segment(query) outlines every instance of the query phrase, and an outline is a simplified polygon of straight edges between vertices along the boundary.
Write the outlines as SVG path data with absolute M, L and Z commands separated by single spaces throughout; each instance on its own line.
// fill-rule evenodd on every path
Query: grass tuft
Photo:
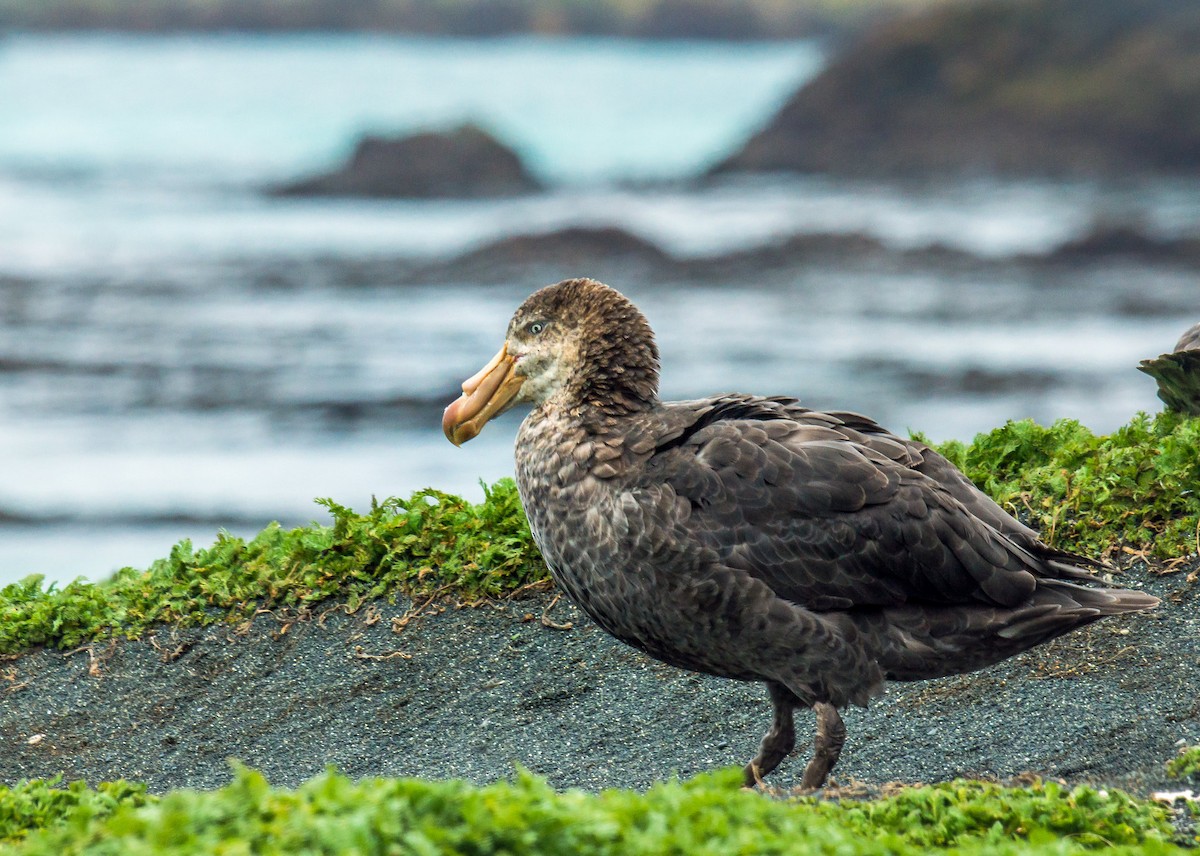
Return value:
M 48 780 L 27 780 L 12 787 L 0 786 L 0 844 L 10 844 L 24 839 L 30 832 L 40 829 L 68 827 L 76 832 L 109 816 L 119 807 L 136 809 L 154 799 L 147 795 L 145 784 L 121 781 L 100 783 L 94 790 L 79 780 L 62 787 L 61 776 Z
M 143 572 L 128 567 L 102 583 L 75 581 L 60 590 L 35 575 L 0 590 L 0 653 L 14 653 L 40 644 L 67 648 L 114 636 L 136 637 L 158 624 L 197 625 L 248 618 L 260 609 L 304 610 L 335 596 L 352 613 L 367 601 L 404 594 L 417 597 L 447 590 L 467 601 L 499 595 L 544 578 L 547 572 L 532 542 L 514 482 L 510 478 L 485 489 L 485 501 L 477 505 L 433 489 L 418 491 L 410 499 L 373 502 L 369 512 L 361 515 L 330 500 L 318 500 L 333 516 L 333 523 L 285 530 L 273 523 L 249 541 L 222 533 L 209 548 L 197 550 L 185 540 Z
M 905 789 L 891 798 L 858 804 L 818 803 L 815 809 L 840 816 L 842 822 L 867 835 L 878 835 L 880 830 L 890 830 L 907 844 L 921 848 L 957 847 L 977 841 L 995 845 L 1008 840 L 1048 841 L 1066 838 L 1084 848 L 1104 848 L 1114 845 L 1133 845 L 1169 836 L 1166 811 L 1160 806 L 1135 799 L 1119 791 L 1098 791 L 1085 785 L 1072 788 L 1053 782 L 1040 781 L 1026 788 L 1008 788 L 995 784 L 962 779 L 936 785 Z
M 970 446 L 954 440 L 938 445 L 938 450 L 963 470 L 969 478 L 1011 512 L 1027 518 L 1051 545 L 1088 555 L 1108 555 L 1123 547 L 1166 559 L 1200 551 L 1200 420 L 1166 412 L 1153 416 L 1141 414 L 1111 435 L 1095 435 L 1075 420 L 1061 420 L 1046 428 L 1030 420 L 1014 421 L 976 437 Z
M 1171 778 L 1182 779 L 1193 779 L 1200 780 L 1200 746 L 1183 746 L 1176 757 L 1166 763 L 1166 772 Z
M 293 790 L 273 788 L 260 773 L 235 764 L 233 783 L 214 792 L 177 791 L 152 799 L 126 785 L 117 796 L 72 785 L 75 803 L 30 828 L 4 827 L 15 853 L 28 856 L 149 853 L 365 854 L 373 853 L 460 854 L 665 854 L 804 853 L 915 854 L 950 848 L 960 853 L 1080 853 L 1103 846 L 1143 853 L 1181 852 L 1171 845 L 1167 809 L 1117 793 L 1045 783 L 1024 790 L 966 781 L 903 790 L 898 796 L 872 802 L 776 801 L 742 789 L 740 769 L 719 770 L 687 781 L 659 783 L 645 792 L 609 790 L 594 795 L 575 790 L 556 792 L 543 779 L 520 769 L 512 781 L 476 787 L 460 781 L 376 778 L 355 783 L 331 769 Z M 35 782 L 16 787 L 42 793 L 46 784 Z

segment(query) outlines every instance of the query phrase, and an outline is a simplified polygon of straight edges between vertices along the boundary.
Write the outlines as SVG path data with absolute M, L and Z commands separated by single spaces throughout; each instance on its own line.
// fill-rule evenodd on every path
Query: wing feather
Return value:
M 722 562 L 767 583 L 779 596 L 813 609 L 979 602 L 1007 606 L 1022 602 L 1033 591 L 1042 562 L 1001 530 L 1006 525 L 1018 536 L 1036 536 L 993 504 L 981 503 L 965 476 L 943 483 L 921 469 L 958 471 L 926 447 L 890 435 L 862 416 L 811 412 L 788 400 L 732 396 L 707 402 L 681 404 L 697 415 L 691 424 L 671 428 L 644 470 L 648 484 L 665 485 L 692 509 L 681 523 L 689 537 L 716 551 Z M 968 504 L 983 508 L 985 515 L 975 514 Z

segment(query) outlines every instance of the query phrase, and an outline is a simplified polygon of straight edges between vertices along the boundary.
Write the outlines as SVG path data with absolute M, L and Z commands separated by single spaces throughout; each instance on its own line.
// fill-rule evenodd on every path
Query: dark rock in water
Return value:
M 655 244 L 637 235 L 616 227 L 571 227 L 546 233 L 520 235 L 502 239 L 467 252 L 447 262 L 432 266 L 421 272 L 422 278 L 443 279 L 464 279 L 484 282 L 507 281 L 515 275 L 529 275 L 532 270 L 544 277 L 547 269 L 559 271 L 594 271 L 598 266 L 621 265 L 625 269 L 633 267 L 641 271 L 659 271 L 676 266 L 675 260 Z
M 888 254 L 888 248 L 878 239 L 865 233 L 854 232 L 850 233 L 801 233 L 785 237 L 764 245 L 709 258 L 705 262 L 753 272 L 763 270 L 806 264 L 882 256 Z
M 1158 396 L 1165 404 L 1167 409 L 1193 416 L 1200 416 L 1200 322 L 1187 330 L 1180 338 L 1173 353 L 1164 354 L 1157 358 L 1144 360 L 1138 366 L 1139 370 L 1155 378 L 1158 384 Z
M 394 198 L 474 198 L 519 195 L 539 190 L 540 186 L 515 153 L 479 127 L 467 124 L 446 132 L 426 132 L 400 138 L 366 136 L 360 140 L 349 163 L 335 172 L 311 177 L 271 189 L 272 196 L 356 196 Z
M 570 227 L 556 231 L 507 237 L 467 252 L 447 262 L 431 265 L 418 272 L 418 279 L 446 280 L 451 279 L 485 282 L 511 281 L 513 277 L 543 279 L 550 276 L 618 270 L 626 275 L 622 278 L 667 277 L 689 282 L 753 280 L 766 272 L 794 270 L 818 264 L 862 263 L 892 258 L 895 253 L 879 240 L 863 233 L 802 233 L 780 238 L 763 245 L 702 257 L 676 257 L 655 243 L 619 227 Z M 942 248 L 931 248 L 910 255 L 939 254 Z M 956 257 L 960 254 L 947 250 L 943 251 Z
M 1098 226 L 1086 234 L 1057 248 L 1049 255 L 1049 259 L 1057 261 L 1078 261 L 1096 258 L 1125 257 L 1145 262 L 1157 262 L 1180 263 L 1192 265 L 1200 264 L 1200 238 L 1165 238 L 1148 234 L 1135 226 L 1118 224 Z
M 1200 237 L 1156 237 L 1129 225 L 1100 226 L 1083 236 L 1044 253 L 987 258 L 959 248 L 936 243 L 915 247 L 895 247 L 868 233 L 799 233 L 780 236 L 758 245 L 701 256 L 676 256 L 644 237 L 615 226 L 575 226 L 559 230 L 500 238 L 447 260 L 414 266 L 412 260 L 392 259 L 381 265 L 363 264 L 364 270 L 355 277 L 365 282 L 390 281 L 504 283 L 561 279 L 586 273 L 615 279 L 669 281 L 680 283 L 715 282 L 726 284 L 761 282 L 762 276 L 791 277 L 798 272 L 820 268 L 865 270 L 982 271 L 1083 268 L 1122 259 L 1138 264 L 1188 270 L 1200 267 Z M 1161 314 L 1175 311 L 1175 305 L 1158 293 L 1156 302 L 1140 295 L 1137 306 L 1121 310 L 1127 314 Z
M 899 18 L 871 32 L 833 61 L 827 70 L 793 96 L 767 126 L 712 172 L 785 171 L 907 175 L 991 173 L 1042 175 L 1122 175 L 1132 171 L 1179 173 L 1200 171 L 1200 4 L 1175 0 L 983 0 L 977 3 L 942 4 L 925 14 Z
M 602 255 L 635 256 L 658 262 L 670 258 L 658 246 L 632 233 L 616 227 L 571 227 L 548 233 L 522 235 L 506 238 L 459 256 L 459 262 L 466 263 L 477 261 L 523 264 L 537 261 L 588 262 Z

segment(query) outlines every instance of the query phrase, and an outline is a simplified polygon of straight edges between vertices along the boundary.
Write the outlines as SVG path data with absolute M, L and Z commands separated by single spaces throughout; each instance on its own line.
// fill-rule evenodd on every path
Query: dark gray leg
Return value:
M 813 707 L 817 717 L 817 730 L 814 742 L 814 754 L 804 771 L 801 787 L 806 790 L 815 790 L 824 785 L 829 773 L 835 765 L 839 757 L 846 738 L 845 726 L 836 708 L 826 702 L 818 702 Z
M 758 754 L 745 768 L 746 787 L 752 787 L 775 768 L 791 752 L 795 745 L 795 733 L 793 715 L 794 708 L 801 704 L 801 700 L 781 684 L 768 681 L 767 685 L 773 706 L 773 719 L 772 726 L 761 742 Z

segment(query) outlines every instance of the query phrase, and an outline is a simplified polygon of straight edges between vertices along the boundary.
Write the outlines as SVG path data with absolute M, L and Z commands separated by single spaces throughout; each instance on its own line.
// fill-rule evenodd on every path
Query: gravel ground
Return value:
M 611 639 L 563 600 L 551 608 L 554 622 L 572 622 L 572 629 L 551 629 L 540 622 L 548 594 L 495 605 L 420 615 L 397 633 L 392 626 L 409 604 L 373 604 L 350 617 L 340 611 L 289 623 L 267 614 L 244 626 L 161 632 L 148 639 L 68 652 L 41 650 L 0 663 L 0 782 L 62 774 L 68 779 L 142 779 L 156 792 L 182 787 L 212 789 L 229 781 L 228 757 L 262 770 L 275 785 L 296 785 L 331 763 L 352 777 L 413 775 L 487 782 L 508 777 L 519 762 L 559 786 L 644 788 L 655 780 L 747 761 L 770 721 L 764 687 L 689 674 L 659 664 Z M 1200 560 L 1163 576 L 1137 561 L 1120 580 L 1164 597 L 1156 613 L 1111 618 L 1027 654 L 975 674 L 915 684 L 895 684 L 867 710 L 852 709 L 845 715 L 849 739 L 833 778 L 843 783 L 932 782 L 960 776 L 1008 779 L 1024 773 L 1115 786 L 1142 794 L 1172 785 L 1162 769 L 1181 741 L 1200 743 Z M 808 749 L 805 745 L 768 780 L 783 789 L 798 785 Z

